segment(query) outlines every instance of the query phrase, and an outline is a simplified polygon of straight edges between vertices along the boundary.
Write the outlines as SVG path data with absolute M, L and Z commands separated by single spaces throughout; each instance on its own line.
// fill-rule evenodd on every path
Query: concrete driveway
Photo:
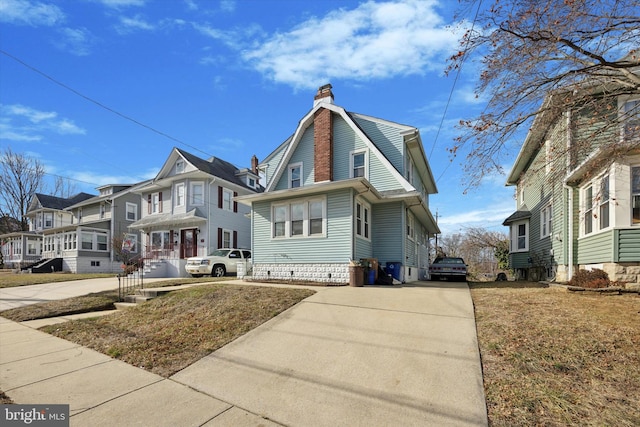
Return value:
M 321 288 L 315 295 L 228 345 L 174 375 L 171 379 L 225 402 L 280 424 L 294 426 L 486 426 L 487 417 L 472 301 L 466 283 L 419 282 L 402 286 Z
M 118 288 L 118 281 L 115 275 L 113 277 L 78 280 L 16 287 L 6 288 L 0 288 L 0 311 L 37 303 L 68 298 Z M 144 283 L 151 283 L 162 279 L 149 279 Z

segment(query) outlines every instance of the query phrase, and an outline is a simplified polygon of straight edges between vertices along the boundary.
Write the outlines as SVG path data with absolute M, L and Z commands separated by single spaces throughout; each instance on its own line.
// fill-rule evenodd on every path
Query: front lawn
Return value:
M 475 312 L 490 426 L 564 426 L 568 425 L 613 426 L 640 426 L 640 298 L 638 294 L 604 295 L 591 292 L 574 293 L 555 288 L 525 287 L 519 282 L 498 282 L 493 285 L 470 283 Z
M 14 287 L 48 283 L 79 280 L 98 278 L 115 277 L 117 274 L 82 274 L 64 273 L 20 274 L 4 270 L 0 275 L 0 288 Z

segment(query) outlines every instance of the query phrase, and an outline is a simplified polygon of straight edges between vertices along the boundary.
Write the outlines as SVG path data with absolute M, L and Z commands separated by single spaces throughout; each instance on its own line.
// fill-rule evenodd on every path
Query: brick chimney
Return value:
M 251 159 L 251 170 L 254 174 L 258 175 L 258 157 L 257 159 L 256 155 L 253 155 Z
M 325 102 L 333 104 L 334 96 L 331 90 L 333 85 L 327 84 L 320 87 L 317 92 L 314 98 L 314 102 L 313 106 L 315 107 L 318 103 Z
M 314 182 L 333 181 L 333 126 L 332 113 L 329 109 L 323 108 L 319 108 L 314 115 L 314 159 L 315 173 Z M 319 88 L 317 93 L 314 98 L 314 107 L 319 104 L 325 102 L 333 104 L 333 95 L 331 89 L 331 85 L 327 84 Z

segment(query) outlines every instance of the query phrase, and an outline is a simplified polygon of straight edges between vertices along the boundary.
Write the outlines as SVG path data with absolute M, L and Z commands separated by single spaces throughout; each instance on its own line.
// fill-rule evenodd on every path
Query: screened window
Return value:
M 93 233 L 83 232 L 81 234 L 81 249 L 86 250 L 93 250 Z

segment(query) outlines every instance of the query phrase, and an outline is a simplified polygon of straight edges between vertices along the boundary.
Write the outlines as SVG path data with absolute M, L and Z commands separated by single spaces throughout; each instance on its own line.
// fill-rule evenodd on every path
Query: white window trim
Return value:
M 510 253 L 529 252 L 529 244 L 530 224 L 528 219 L 517 221 L 512 223 L 510 227 L 510 236 L 511 244 Z M 525 248 L 518 248 L 518 234 L 519 226 L 523 224 L 525 225 Z
M 222 232 L 222 238 L 221 245 L 223 249 L 232 249 L 233 247 L 233 230 L 223 229 Z M 228 246 L 225 246 L 225 234 L 228 234 L 229 238 L 228 242 Z
M 350 151 L 350 167 L 349 171 L 350 175 L 350 178 L 355 178 L 354 169 L 355 169 L 354 162 L 354 156 L 360 154 L 364 154 L 364 173 L 363 177 L 367 179 L 369 178 L 369 149 L 362 149 Z
M 543 208 L 540 212 L 540 238 L 542 239 L 551 236 L 553 232 L 552 227 L 553 229 L 553 211 L 552 204 L 549 204 Z
M 371 225 L 371 206 L 367 203 L 361 200 L 357 200 L 355 206 L 354 218 L 356 222 L 354 230 L 356 237 L 369 241 L 371 241 L 372 228 Z M 361 208 L 361 216 L 362 226 L 361 231 L 362 232 L 358 233 L 357 224 L 358 219 L 357 214 L 357 208 L 359 205 Z M 368 231 L 368 236 L 365 235 L 365 227 Z M 368 212 L 369 215 L 365 216 L 365 208 Z M 367 218 L 365 221 L 365 217 Z
M 415 219 L 412 213 L 407 212 L 406 218 L 407 224 L 407 236 L 411 241 L 415 241 Z
M 612 220 L 614 219 L 612 213 L 611 193 L 612 175 L 606 173 L 597 180 L 598 184 L 598 188 L 600 188 L 600 193 L 603 193 L 603 184 L 605 179 L 609 180 L 608 181 L 607 190 L 607 200 L 604 199 L 604 194 L 599 194 L 597 202 L 598 213 L 597 223 L 598 227 L 598 231 L 607 230 L 612 227 Z M 608 211 L 608 225 L 602 228 L 602 208 L 606 203 Z
M 327 208 L 326 197 L 322 196 L 323 197 L 316 197 L 296 199 L 281 203 L 273 203 L 271 206 L 271 238 L 275 240 L 311 238 L 326 238 L 327 232 Z M 309 234 L 310 225 L 309 204 L 312 202 L 322 202 L 322 233 L 314 234 Z M 303 233 L 300 235 L 291 235 L 291 205 L 304 203 L 303 218 Z M 285 207 L 285 219 L 284 236 L 275 236 L 275 209 L 278 207 Z
M 182 159 L 178 160 L 177 159 L 175 166 L 176 164 L 176 174 L 179 174 L 184 173 L 185 169 L 185 161 Z
M 159 192 L 155 192 L 157 193 L 152 193 L 151 198 L 151 214 L 156 214 L 160 212 L 160 199 Z
M 233 212 L 234 200 L 233 202 L 234 192 L 228 189 L 224 188 L 223 188 L 222 209 L 228 211 Z M 226 196 L 228 196 L 228 207 L 226 204 Z
M 624 117 L 627 103 L 635 101 L 640 101 L 639 97 L 634 95 L 625 96 L 619 97 L 618 102 L 618 113 L 619 119 L 621 122 Z M 625 126 L 620 125 L 620 139 L 622 143 L 626 137 L 626 130 Z M 638 121 L 640 121 L 640 113 L 638 113 Z
M 190 205 L 193 206 L 203 206 L 205 203 L 205 188 L 204 181 L 195 181 L 190 183 L 189 193 L 189 197 Z M 196 203 L 194 197 L 194 187 L 196 187 L 197 186 L 201 186 L 202 188 L 202 200 Z
M 628 175 L 629 182 L 629 190 L 631 197 L 630 199 L 631 201 L 629 208 L 629 225 L 632 227 L 639 227 L 640 223 L 633 224 L 633 204 L 634 196 L 640 197 L 640 192 L 636 193 L 633 192 L 633 169 L 636 168 L 640 171 L 640 164 L 631 164 L 629 170 L 629 177 Z
M 138 205 L 134 203 L 128 202 L 126 202 L 125 213 L 125 219 L 132 222 L 137 221 L 138 217 Z M 131 208 L 134 215 L 134 219 L 129 219 L 128 214 L 130 210 Z
M 300 174 L 299 181 L 300 179 L 300 184 L 299 188 L 303 186 L 303 165 L 302 161 L 297 163 L 289 164 L 288 167 L 288 188 L 298 188 L 296 187 L 292 187 L 292 169 L 298 168 L 298 166 L 300 170 Z
M 183 183 L 179 183 L 175 185 L 174 192 L 174 199 L 175 207 L 180 207 L 185 206 L 186 202 L 186 197 L 185 184 Z M 182 190 L 182 196 L 180 201 L 180 199 L 180 190 Z

